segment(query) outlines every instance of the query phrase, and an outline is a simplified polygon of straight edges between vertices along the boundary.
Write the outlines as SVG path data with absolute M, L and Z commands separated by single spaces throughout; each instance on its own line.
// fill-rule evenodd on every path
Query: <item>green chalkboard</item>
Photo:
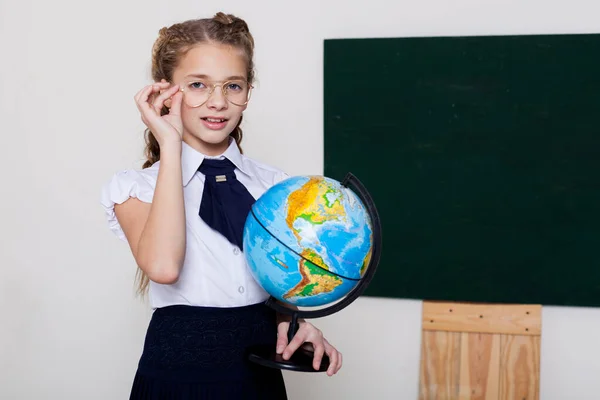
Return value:
M 573 35 L 438 37 L 325 40 L 324 51 L 324 174 L 339 180 L 349 171 L 358 177 L 370 191 L 382 216 L 383 249 L 380 267 L 365 295 L 414 299 L 600 306 L 600 35 Z

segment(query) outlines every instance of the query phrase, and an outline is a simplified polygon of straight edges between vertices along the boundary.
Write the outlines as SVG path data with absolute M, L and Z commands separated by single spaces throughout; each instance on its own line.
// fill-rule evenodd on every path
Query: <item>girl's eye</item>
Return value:
M 243 89 L 241 85 L 236 83 L 229 83 L 227 86 L 227 90 L 236 91 L 241 91 Z
M 189 85 L 190 88 L 194 90 L 202 89 L 206 89 L 207 87 L 203 82 L 199 81 L 197 82 L 191 82 Z

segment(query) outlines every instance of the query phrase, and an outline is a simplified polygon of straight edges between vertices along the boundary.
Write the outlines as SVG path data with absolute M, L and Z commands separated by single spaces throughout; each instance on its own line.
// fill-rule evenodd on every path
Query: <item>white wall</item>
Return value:
M 132 97 L 148 80 L 150 47 L 160 27 L 182 19 L 214 14 L 219 8 L 247 19 L 257 41 L 258 86 L 245 119 L 246 153 L 294 173 L 322 173 L 322 40 L 326 38 L 537 33 L 598 32 L 600 7 L 594 0 L 486 0 L 365 1 L 352 6 L 344 0 L 288 2 L 234 1 L 207 2 L 142 0 L 84 2 L 71 0 L 0 0 L 0 112 L 2 147 L 0 162 L 3 179 L 0 280 L 0 399 L 123 399 L 127 396 L 140 352 L 149 314 L 147 306 L 133 297 L 134 263 L 127 247 L 109 233 L 99 204 L 99 189 L 115 170 L 141 165 L 142 127 Z M 339 314 L 316 322 L 344 354 L 345 366 L 336 377 L 285 373 L 292 400 L 310 396 L 314 399 L 417 399 L 421 302 L 417 301 L 363 298 Z M 545 400 L 598 398 L 600 310 L 546 307 L 543 314 L 541 398 Z

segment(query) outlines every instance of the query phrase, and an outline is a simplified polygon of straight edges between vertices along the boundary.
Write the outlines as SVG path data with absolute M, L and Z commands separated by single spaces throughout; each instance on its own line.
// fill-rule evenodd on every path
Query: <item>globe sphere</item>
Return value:
M 358 284 L 368 268 L 373 246 L 373 228 L 369 213 L 360 198 L 350 189 L 333 179 L 322 176 L 293 176 L 271 187 L 255 202 L 246 220 L 243 237 L 243 248 L 247 263 L 254 278 L 271 296 L 284 303 L 302 307 L 311 307 L 327 305 L 347 295 Z

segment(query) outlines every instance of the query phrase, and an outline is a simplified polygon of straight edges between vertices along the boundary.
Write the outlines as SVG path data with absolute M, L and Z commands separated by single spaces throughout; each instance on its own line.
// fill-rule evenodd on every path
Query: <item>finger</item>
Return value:
M 342 368 L 343 362 L 343 356 L 341 352 L 338 352 L 339 357 L 338 366 L 336 373 Z
M 337 359 L 336 364 L 336 369 L 334 373 L 337 373 L 341 367 L 342 359 L 341 352 L 338 351 L 335 347 L 330 344 L 326 338 L 323 339 L 325 348 L 326 354 L 330 355 L 334 351 Z
M 161 90 L 161 86 L 167 87 L 168 83 L 154 83 L 148 86 L 148 90 L 142 91 L 137 101 L 141 112 L 152 112 L 156 115 L 160 115 L 161 108 L 155 108 L 154 102 L 157 96 Z
M 283 359 L 288 360 L 295 351 L 305 342 L 306 336 L 306 331 L 300 330 L 298 330 L 298 331 L 293 338 L 289 343 L 285 349 L 284 353 L 283 354 Z
M 165 106 L 167 106 L 167 102 L 177 93 L 179 89 L 179 85 L 173 85 L 166 90 L 164 91 L 154 99 L 153 105 L 155 109 L 159 110 L 163 108 Z
M 153 102 L 153 106 L 156 110 L 160 110 L 164 107 L 164 102 L 173 95 L 175 94 L 178 89 L 178 85 L 175 85 L 170 88 L 166 90 L 156 97 Z
M 157 110 L 154 106 L 154 103 L 161 90 L 160 88 L 160 84 L 158 83 L 154 83 L 151 85 L 152 89 L 151 92 L 148 97 L 147 99 L 148 105 L 156 111 L 160 111 L 161 110 Z
M 136 104 L 138 108 L 142 114 L 147 113 L 151 108 L 147 101 L 148 98 L 153 90 L 151 85 L 150 85 L 140 92 L 136 99 Z
M 163 78 L 160 82 L 155 82 L 154 85 L 156 85 L 159 90 L 160 93 L 162 93 L 166 90 L 171 86 L 171 84 Z
M 150 89 L 150 85 L 147 85 L 138 91 L 134 97 L 134 99 L 136 103 L 137 104 L 145 91 L 147 91 Z
M 289 323 L 287 322 L 282 322 L 278 324 L 278 336 L 276 346 L 276 352 L 277 354 L 281 354 L 284 350 L 287 344 L 288 344 L 287 333 L 289 325 Z
M 317 344 L 313 343 L 314 348 L 313 357 L 313 368 L 317 371 L 320 367 L 324 353 L 325 353 L 325 348 L 322 342 L 321 343 L 317 343 Z
M 180 116 L 181 114 L 181 108 L 183 96 L 183 94 L 181 91 L 177 91 L 171 98 L 171 106 L 169 110 L 169 114 L 171 115 Z M 286 340 L 287 342 L 287 337 Z
M 334 375 L 339 369 L 338 367 L 339 365 L 339 352 L 332 346 L 325 342 L 324 346 L 325 348 L 325 352 L 329 358 L 330 362 L 327 372 L 327 375 L 330 376 Z
M 138 101 L 142 93 L 147 89 L 152 87 L 156 85 L 158 85 L 158 87 L 165 87 L 169 85 L 169 83 L 165 81 L 164 82 L 164 78 L 161 82 L 155 82 L 155 83 L 144 86 L 143 88 L 138 91 L 134 97 L 136 101 Z

